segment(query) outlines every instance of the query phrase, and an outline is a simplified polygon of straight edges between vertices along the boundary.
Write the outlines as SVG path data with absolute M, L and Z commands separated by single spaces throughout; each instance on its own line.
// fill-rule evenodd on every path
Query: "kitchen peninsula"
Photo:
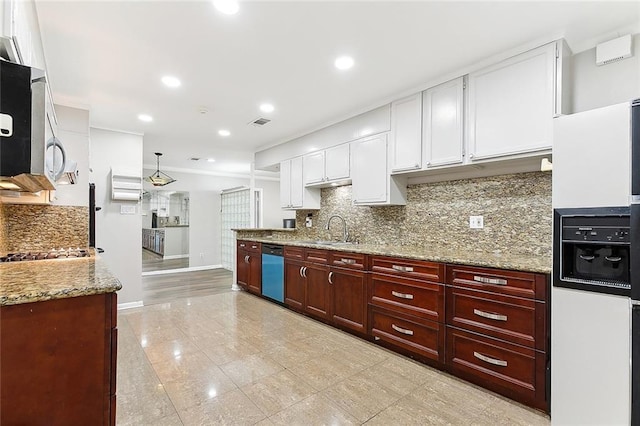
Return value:
M 115 292 L 121 289 L 121 284 L 109 271 L 101 260 L 93 256 L 82 258 L 8 262 L 0 263 L 0 338 L 1 342 L 0 351 L 0 424 L 42 424 L 44 418 L 51 425 L 85 424 L 104 425 L 115 425 L 115 413 L 117 334 L 117 298 Z

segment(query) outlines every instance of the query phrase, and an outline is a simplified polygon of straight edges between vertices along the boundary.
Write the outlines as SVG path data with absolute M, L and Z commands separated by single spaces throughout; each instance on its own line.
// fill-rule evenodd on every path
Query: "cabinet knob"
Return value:
M 469 158 L 474 158 L 474 154 L 472 153 L 470 153 L 469 156 Z
M 426 162 L 426 165 L 429 166 L 431 165 L 431 162 Z

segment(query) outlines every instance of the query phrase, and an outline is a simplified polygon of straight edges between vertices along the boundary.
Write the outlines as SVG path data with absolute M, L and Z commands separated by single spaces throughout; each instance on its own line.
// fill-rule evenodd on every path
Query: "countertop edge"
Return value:
M 385 256 L 453 264 L 492 268 L 511 270 L 534 273 L 549 274 L 552 272 L 552 267 L 550 262 L 549 266 L 533 265 L 523 265 L 524 261 L 520 262 L 507 259 L 497 259 L 501 255 L 494 253 L 472 252 L 468 255 L 458 257 L 451 255 L 438 254 L 436 248 L 434 253 L 425 254 L 409 253 L 398 248 L 404 246 L 380 246 L 377 248 L 366 245 L 352 244 L 354 245 L 333 245 L 311 244 L 294 240 L 278 240 L 270 238 L 246 237 L 238 238 L 238 239 L 263 243 L 286 245 L 309 248 L 313 248 L 343 252 L 349 252 L 372 255 Z M 494 258 L 487 260 L 478 259 L 485 256 Z M 518 255 L 525 259 L 527 255 Z

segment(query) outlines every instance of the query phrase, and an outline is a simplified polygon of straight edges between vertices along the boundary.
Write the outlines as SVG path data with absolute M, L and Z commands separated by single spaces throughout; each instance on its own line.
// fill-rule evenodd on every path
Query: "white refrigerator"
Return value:
M 631 300 L 629 296 L 607 294 L 559 287 L 553 282 L 551 298 L 551 421 L 553 425 L 631 425 Z M 631 103 L 625 103 L 561 117 L 554 119 L 553 174 L 553 209 L 608 207 L 629 207 L 631 200 Z M 554 252 L 559 250 L 558 234 L 554 228 Z M 554 253 L 554 270 L 558 266 L 556 253 Z

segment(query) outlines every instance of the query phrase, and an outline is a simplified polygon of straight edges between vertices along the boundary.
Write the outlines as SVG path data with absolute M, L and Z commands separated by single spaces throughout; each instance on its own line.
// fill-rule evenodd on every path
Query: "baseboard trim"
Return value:
M 180 259 L 185 258 L 189 258 L 189 254 L 181 254 L 179 255 L 173 255 L 165 256 L 164 255 L 163 260 Z
M 144 305 L 142 300 L 139 301 L 123 303 L 119 303 L 117 306 L 118 311 L 119 310 L 130 309 L 134 308 L 143 307 Z
M 190 272 L 217 269 L 223 268 L 223 265 L 220 264 L 216 265 L 210 265 L 193 267 L 174 269 L 153 271 L 143 272 L 141 276 L 148 276 L 169 274 L 178 273 Z

